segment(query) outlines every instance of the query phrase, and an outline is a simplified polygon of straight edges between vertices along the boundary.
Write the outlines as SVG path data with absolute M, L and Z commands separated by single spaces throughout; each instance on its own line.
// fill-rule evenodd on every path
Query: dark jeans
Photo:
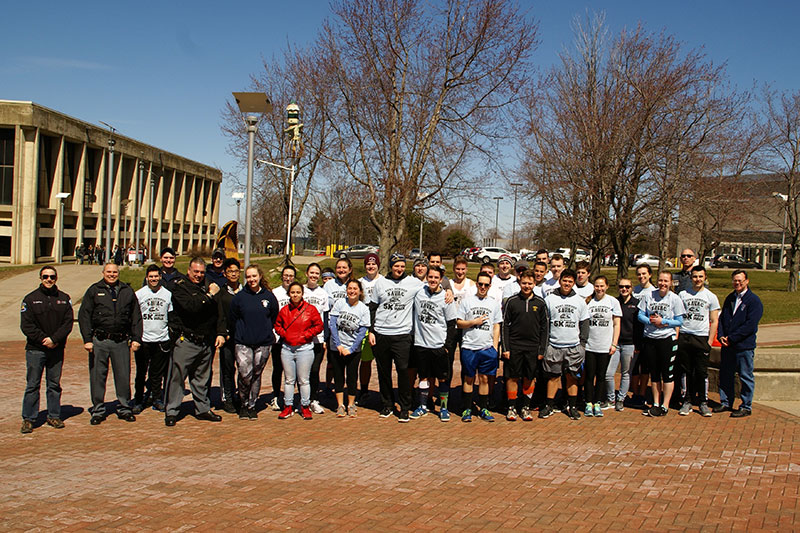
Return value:
M 164 382 L 167 363 L 170 357 L 171 349 L 164 351 L 160 342 L 143 342 L 139 350 L 134 353 L 136 368 L 134 391 L 134 404 L 143 405 L 145 398 L 145 385 L 151 402 L 163 401 Z M 165 348 L 169 346 L 168 341 L 162 344 Z
M 357 390 L 358 370 L 361 357 L 361 351 L 355 352 L 343 357 L 338 351 L 336 352 L 329 352 L 328 357 L 333 366 L 335 393 L 345 393 L 345 380 L 347 388 L 346 392 L 349 397 L 355 397 Z
M 310 377 L 311 395 L 310 397 L 312 402 L 318 400 L 317 398 L 320 382 L 319 374 L 322 362 L 325 355 L 324 345 L 320 343 L 316 343 L 313 345 L 314 355 L 314 360 L 312 365 Z M 329 355 L 329 361 L 331 361 L 331 355 Z
M 26 350 L 26 368 L 27 382 L 23 398 L 22 417 L 26 420 L 35 421 L 38 416 L 40 397 L 40 385 L 43 372 L 46 376 L 46 394 L 48 418 L 61 418 L 61 412 L 60 400 L 62 390 L 60 384 L 64 355 L 63 347 L 52 350 Z
M 282 360 L 282 343 L 279 342 L 272 345 L 271 350 L 273 368 L 272 369 L 272 386 L 274 397 L 279 399 L 281 389 L 283 369 Z
M 392 362 L 394 362 L 397 375 L 399 402 L 401 411 L 408 411 L 411 406 L 412 399 L 410 379 L 407 372 L 412 342 L 412 334 L 394 335 L 384 335 L 375 333 L 376 343 L 373 350 L 377 367 L 382 403 L 384 408 L 394 409 L 392 375 Z
M 238 396 L 235 391 L 236 362 L 235 353 L 235 344 L 232 338 L 219 349 L 220 381 L 223 401 L 229 402 L 233 402 Z
M 608 367 L 610 356 L 608 352 L 603 353 L 586 351 L 585 356 L 585 381 L 584 386 L 586 403 L 599 403 L 606 400 L 606 372 Z
M 93 350 L 89 355 L 90 389 L 92 405 L 90 412 L 93 416 L 106 417 L 106 409 L 104 403 L 109 364 L 113 370 L 116 396 L 120 404 L 118 414 L 131 413 L 130 399 L 131 395 L 130 384 L 130 349 L 127 341 L 99 340 L 95 337 L 93 341 Z

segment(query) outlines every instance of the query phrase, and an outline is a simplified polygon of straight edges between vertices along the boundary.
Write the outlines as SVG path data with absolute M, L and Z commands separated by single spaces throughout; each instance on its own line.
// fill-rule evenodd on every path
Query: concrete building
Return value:
M 193 249 L 213 246 L 218 224 L 221 171 L 118 134 L 113 134 L 113 157 L 110 157 L 110 130 L 71 117 L 30 102 L 0 100 L 0 262 L 27 264 L 74 259 L 76 247 L 83 243 L 87 245 L 104 244 L 106 237 L 106 184 L 109 167 L 112 163 L 111 242 L 127 248 L 135 243 L 134 234 L 138 224 L 139 243 L 156 252 L 165 246 L 172 246 L 180 255 Z

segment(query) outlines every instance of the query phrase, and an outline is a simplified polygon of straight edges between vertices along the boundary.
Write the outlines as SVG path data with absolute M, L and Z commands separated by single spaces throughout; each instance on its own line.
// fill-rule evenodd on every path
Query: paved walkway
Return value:
M 1 456 L 0 522 L 4 531 L 46 529 L 123 531 L 156 530 L 330 530 L 377 531 L 490 530 L 553 531 L 662 530 L 787 531 L 800 529 L 800 419 L 759 405 L 747 419 L 671 415 L 655 420 L 632 410 L 574 422 L 561 415 L 529 423 L 504 421 L 443 424 L 432 416 L 401 425 L 393 418 L 381 420 L 373 410 L 362 409 L 357 419 L 338 419 L 330 412 L 306 422 L 296 416 L 280 422 L 272 411 L 261 411 L 258 421 L 243 421 L 226 413 L 221 424 L 201 422 L 188 415 L 173 428 L 165 428 L 162 414 L 148 409 L 132 424 L 111 417 L 99 427 L 89 425 L 86 356 L 77 342 L 69 345 L 62 382 L 67 428 L 59 431 L 42 425 L 30 435 L 19 434 L 19 413 L 25 373 L 21 342 L 0 343 L 0 438 Z M 183 411 L 191 411 L 188 396 Z

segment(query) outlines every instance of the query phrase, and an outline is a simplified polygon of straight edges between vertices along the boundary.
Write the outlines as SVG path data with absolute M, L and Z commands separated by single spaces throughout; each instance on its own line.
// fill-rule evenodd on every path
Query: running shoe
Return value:
M 600 403 L 595 403 L 594 406 L 594 417 L 603 417 L 604 415 L 602 411 L 602 407 Z
M 666 416 L 668 413 L 668 407 L 666 406 L 661 406 L 661 414 L 658 416 Z
M 506 420 L 511 421 L 516 421 L 517 419 L 517 413 L 515 408 L 513 407 L 509 407 L 506 416 Z
M 292 416 L 293 415 L 293 411 L 291 406 L 286 406 L 281 412 L 278 417 L 280 419 L 286 419 Z
M 472 416 L 471 409 L 467 409 L 463 411 L 461 419 L 462 419 L 462 422 L 468 423 L 472 421 Z
M 312 401 L 309 407 L 313 414 L 324 414 L 325 412 L 324 408 L 320 405 L 319 401 L 315 400 L 313 401 Z
M 347 414 L 346 409 L 344 405 L 339 405 L 336 412 L 336 416 L 339 418 L 345 418 Z
M 531 421 L 533 420 L 533 416 L 529 407 L 523 407 L 521 410 L 521 417 L 523 421 Z
M 310 420 L 313 418 L 313 414 L 309 407 L 310 406 L 302 406 L 300 412 L 301 410 L 301 415 L 304 420 Z
M 449 411 L 445 408 L 442 408 L 439 413 L 439 417 L 442 422 L 449 422 L 450 420 L 450 415 Z
M 554 409 L 548 404 L 543 407 L 539 410 L 538 418 L 543 419 L 545 419 L 549 417 L 554 413 Z
M 347 413 L 350 418 L 356 418 L 357 416 L 357 409 L 358 409 L 356 405 L 351 405 L 347 407 Z
M 592 404 L 588 403 L 587 403 L 584 411 L 584 415 L 587 417 L 593 417 L 594 415 L 594 410 Z
M 570 419 L 574 420 L 578 420 L 582 417 L 581 416 L 580 412 L 577 407 L 569 407 L 568 410 L 568 415 Z
M 384 407 L 379 413 L 379 417 L 382 418 L 387 418 L 391 416 L 393 411 L 390 407 Z
M 278 400 L 277 396 L 273 397 L 269 405 L 270 409 L 274 411 L 281 411 Z
M 616 399 L 614 409 L 615 407 L 615 411 L 620 412 L 624 411 L 624 401 L 622 400 L 617 400 Z
M 403 423 L 408 423 L 410 420 L 408 411 L 401 411 L 398 418 L 398 422 Z
M 242 406 L 240 409 L 238 417 L 239 417 L 239 419 L 245 420 L 249 419 L 249 411 L 246 406 Z
M 684 416 L 688 416 L 692 411 L 692 407 L 690 402 L 684 402 L 681 406 L 678 412 L 679 415 Z
M 662 407 L 658 405 L 655 405 L 650 408 L 643 411 L 644 416 L 654 417 L 658 417 L 663 416 L 664 412 L 662 409 Z
M 712 412 L 707 403 L 706 402 L 702 402 L 699 407 L 700 414 L 704 417 L 710 417 L 712 416 Z
M 495 420 L 488 409 L 484 408 L 480 410 L 479 415 L 482 420 L 489 422 L 494 422 Z
M 408 416 L 412 419 L 417 419 L 422 417 L 428 414 L 429 410 L 424 406 L 419 406 Z
M 255 407 L 248 409 L 248 415 L 250 420 L 256 420 L 258 419 L 258 415 Z
M 600 403 L 600 408 L 603 410 L 608 410 L 614 408 L 614 404 L 613 406 L 611 402 L 605 401 Z

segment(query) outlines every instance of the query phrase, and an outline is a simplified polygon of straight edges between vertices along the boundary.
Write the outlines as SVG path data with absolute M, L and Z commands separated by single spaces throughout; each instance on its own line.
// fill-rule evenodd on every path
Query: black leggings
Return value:
M 319 343 L 315 343 L 313 346 L 314 352 L 314 362 L 313 360 L 310 376 L 310 384 L 311 388 L 310 401 L 316 401 L 317 399 L 320 382 L 319 373 L 324 356 L 324 352 L 325 352 L 323 344 Z
M 272 386 L 274 397 L 279 399 L 281 389 L 283 369 L 281 356 L 282 346 L 281 342 L 274 343 L 271 348 L 272 362 L 273 367 L 272 370 Z
M 354 352 L 346 356 L 340 355 L 337 349 L 337 352 L 329 352 L 328 357 L 333 367 L 334 375 L 334 385 L 336 393 L 345 393 L 345 372 L 346 378 L 347 396 L 354 397 L 358 389 L 357 385 L 359 364 L 361 359 L 361 351 Z
M 584 368 L 585 374 L 585 381 L 584 385 L 585 391 L 585 399 L 586 403 L 599 403 L 606 400 L 606 383 L 605 379 L 607 368 L 609 364 L 610 356 L 608 352 L 603 353 L 597 352 L 586 351 Z

